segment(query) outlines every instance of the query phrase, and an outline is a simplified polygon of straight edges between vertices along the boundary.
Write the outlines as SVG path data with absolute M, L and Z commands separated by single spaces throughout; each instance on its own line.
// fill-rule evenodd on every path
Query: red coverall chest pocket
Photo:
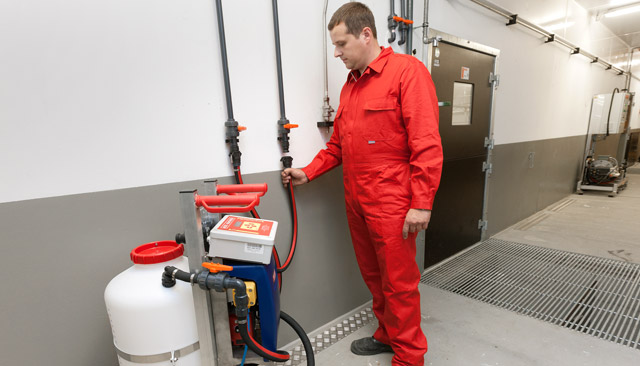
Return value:
M 368 100 L 363 104 L 364 114 L 364 118 L 361 127 L 360 135 L 365 139 L 372 142 L 388 140 L 394 137 L 394 127 L 397 123 L 397 114 L 396 110 L 397 104 L 397 99 L 393 97 L 386 97 Z

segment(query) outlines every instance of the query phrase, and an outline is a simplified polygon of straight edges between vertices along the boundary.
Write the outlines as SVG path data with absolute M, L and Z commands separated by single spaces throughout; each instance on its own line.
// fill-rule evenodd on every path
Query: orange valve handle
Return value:
M 394 16 L 393 19 L 394 20 L 398 22 L 402 22 L 406 24 L 412 24 L 414 23 L 413 20 L 405 19 L 401 17 L 397 16 Z
M 238 213 L 251 211 L 260 202 L 259 195 L 255 194 L 248 194 L 239 194 L 227 196 L 203 196 L 195 195 L 195 203 L 197 207 L 202 207 L 210 213 Z M 222 207 L 210 207 L 212 206 L 224 206 Z
M 203 262 L 201 266 L 207 269 L 212 273 L 217 273 L 223 271 L 227 272 L 233 270 L 232 266 L 225 265 L 218 263 Z
M 300 127 L 299 126 L 298 124 L 285 124 L 283 127 L 287 129 L 296 128 Z
M 261 184 L 244 184 L 222 185 L 217 185 L 217 191 L 219 194 L 223 193 L 227 194 L 248 193 L 256 194 L 260 197 L 264 195 L 268 189 L 266 182 Z
M 237 128 L 239 132 L 247 130 L 247 127 L 243 126 L 238 126 Z

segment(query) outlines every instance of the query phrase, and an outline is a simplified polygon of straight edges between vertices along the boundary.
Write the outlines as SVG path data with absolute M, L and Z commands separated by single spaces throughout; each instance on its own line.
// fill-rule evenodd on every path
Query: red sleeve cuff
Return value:
M 411 207 L 409 208 L 415 209 L 419 209 L 432 210 L 433 202 L 433 200 L 423 199 L 413 199 L 411 203 Z

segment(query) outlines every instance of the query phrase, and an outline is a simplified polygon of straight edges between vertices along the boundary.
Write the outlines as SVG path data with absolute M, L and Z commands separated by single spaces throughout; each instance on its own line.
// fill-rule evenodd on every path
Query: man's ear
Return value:
M 367 43 L 369 43 L 371 40 L 373 36 L 372 30 L 368 27 L 364 27 L 362 31 L 361 32 L 360 37 Z

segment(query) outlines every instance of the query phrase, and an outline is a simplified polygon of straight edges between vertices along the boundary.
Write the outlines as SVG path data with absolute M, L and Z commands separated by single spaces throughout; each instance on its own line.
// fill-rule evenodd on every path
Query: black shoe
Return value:
M 356 340 L 351 343 L 351 352 L 357 355 L 374 355 L 382 353 L 393 353 L 391 346 L 378 341 L 372 337 L 367 337 L 360 339 Z

